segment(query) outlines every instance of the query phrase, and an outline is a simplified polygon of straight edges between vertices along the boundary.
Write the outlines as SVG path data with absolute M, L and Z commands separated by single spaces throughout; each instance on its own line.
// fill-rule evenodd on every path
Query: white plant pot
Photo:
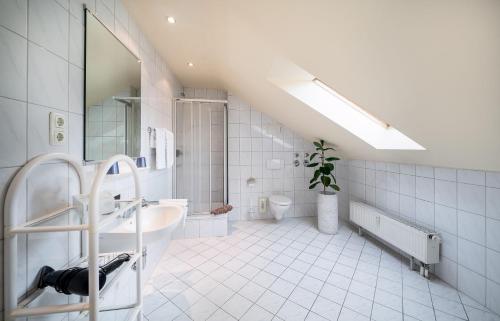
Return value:
M 317 199 L 317 205 L 318 227 L 319 231 L 323 233 L 330 234 L 336 234 L 338 229 L 338 199 L 336 194 L 332 192 L 319 192 Z

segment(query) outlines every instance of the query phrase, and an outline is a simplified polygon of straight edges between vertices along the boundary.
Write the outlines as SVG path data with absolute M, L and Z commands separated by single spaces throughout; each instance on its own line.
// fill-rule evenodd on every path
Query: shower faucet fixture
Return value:
M 295 158 L 294 163 L 293 163 L 295 167 L 299 167 L 300 165 L 300 153 L 296 152 L 294 154 Z
M 304 152 L 304 158 L 303 162 L 304 166 L 306 166 L 310 163 L 309 158 L 310 154 L 306 152 L 305 154 Z

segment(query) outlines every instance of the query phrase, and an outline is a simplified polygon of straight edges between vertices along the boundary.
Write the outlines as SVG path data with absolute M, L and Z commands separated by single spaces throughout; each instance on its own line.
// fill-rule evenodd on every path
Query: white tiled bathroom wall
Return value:
M 79 159 L 83 159 L 83 85 L 84 29 L 83 3 L 101 19 L 111 31 L 142 60 L 141 88 L 142 96 L 142 154 L 151 162 L 147 126 L 171 128 L 172 98 L 181 94 L 182 88 L 159 55 L 139 29 L 124 7 L 120 0 L 57 0 L 1 0 L 0 5 L 0 85 L 0 200 L 2 206 L 7 186 L 15 173 L 28 160 L 39 154 L 49 152 L 67 152 Z M 26 182 L 24 200 L 19 206 L 19 221 L 35 218 L 68 204 L 77 188 L 76 177 L 66 164 L 58 163 L 40 165 Z M 45 264 L 58 268 L 63 267 L 75 255 L 74 246 L 69 235 L 64 233 L 56 235 L 52 233 L 20 238 L 18 281 L 22 286 L 19 290 L 20 295 L 30 286 L 38 269 Z M 141 175 L 144 196 L 149 199 L 172 197 L 171 170 L 142 170 Z M 67 120 L 67 142 L 59 146 L 49 146 L 49 113 L 54 111 L 63 114 Z M 133 191 L 130 177 L 117 177 L 109 180 L 105 188 L 126 198 L 131 196 Z M 90 179 L 94 175 L 95 165 L 85 166 Z M 3 205 L 0 209 L 0 223 L 3 227 Z M 0 294 L 0 306 L 3 311 L 3 300 Z M 55 299 L 53 303 L 65 303 Z M 0 239 L 4 238 L 1 228 Z M 4 242 L 0 240 L 0 249 Z M 3 285 L 3 273 L 0 277 Z
M 316 215 L 316 204 L 317 190 L 309 190 L 308 186 L 314 170 L 304 166 L 304 157 L 305 153 L 311 154 L 314 150 L 313 144 L 272 118 L 254 108 L 233 94 L 228 94 L 228 187 L 229 203 L 235 207 L 229 216 L 231 220 L 245 220 L 271 217 L 270 209 L 268 204 L 266 213 L 259 213 L 257 200 L 261 197 L 268 197 L 274 194 L 279 194 L 289 197 L 292 201 L 292 205 L 286 216 L 293 217 L 312 216 Z M 281 163 L 280 169 L 269 169 L 266 162 L 272 159 L 279 159 Z M 247 181 L 250 177 L 256 178 L 256 184 L 252 187 L 248 186 Z M 341 173 L 338 172 L 341 186 L 346 185 Z M 300 162 L 299 167 L 294 165 L 295 160 Z M 342 201 L 343 196 L 341 191 L 339 196 Z
M 441 263 L 437 265 L 435 273 L 442 279 L 496 312 L 500 313 L 499 303 L 500 299 L 500 173 L 413 165 L 357 160 L 349 161 L 349 193 L 351 199 L 361 200 L 392 213 L 436 230 L 443 238 Z
M 87 151 L 86 158 L 99 160 L 108 158 L 116 154 L 123 154 L 126 148 L 127 143 L 125 133 L 125 113 L 126 107 L 124 103 L 116 101 L 110 97 L 109 99 L 89 107 L 85 133 L 86 151 Z M 125 97 L 136 96 L 127 92 L 123 92 L 116 95 Z

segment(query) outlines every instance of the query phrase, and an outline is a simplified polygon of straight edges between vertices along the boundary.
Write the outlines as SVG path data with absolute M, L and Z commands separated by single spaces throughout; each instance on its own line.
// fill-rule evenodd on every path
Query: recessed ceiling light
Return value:
M 172 24 L 176 23 L 176 21 L 174 17 L 170 16 L 169 17 L 168 15 L 167 20 L 170 24 Z
M 193 62 L 189 62 L 187 63 L 188 67 L 194 67 L 194 63 Z

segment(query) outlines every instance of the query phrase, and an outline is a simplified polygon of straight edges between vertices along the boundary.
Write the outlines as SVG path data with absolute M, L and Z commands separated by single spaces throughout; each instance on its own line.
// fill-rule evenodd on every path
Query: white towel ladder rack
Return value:
M 16 206 L 21 197 L 20 191 L 24 181 L 35 168 L 44 162 L 58 160 L 67 161 L 75 170 L 79 176 L 80 194 L 88 194 L 83 166 L 69 155 L 61 153 L 51 153 L 38 156 L 31 160 L 17 173 L 9 186 L 5 200 L 4 213 L 4 321 L 13 321 L 19 317 L 35 316 L 69 312 L 88 311 L 90 321 L 99 321 L 99 311 L 108 311 L 129 309 L 128 320 L 142 320 L 142 238 L 141 195 L 139 175 L 134 161 L 126 155 L 116 155 L 105 161 L 96 174 L 89 197 L 88 224 L 73 225 L 33 226 L 51 220 L 66 213 L 75 207 L 67 207 L 54 211 L 39 218 L 21 224 L 16 221 Z M 88 301 L 79 303 L 33 307 L 26 306 L 44 291 L 38 289 L 18 305 L 16 274 L 17 270 L 18 234 L 57 232 L 67 232 L 70 231 L 88 231 L 88 244 L 89 296 Z M 134 176 L 135 190 L 135 199 L 128 207 L 136 206 L 136 248 L 125 268 L 136 262 L 136 281 L 137 299 L 134 304 L 121 305 L 100 308 L 99 270 L 99 196 L 102 184 L 109 168 L 117 161 L 125 162 L 131 169 Z M 115 280 L 120 279 L 118 274 L 102 290 L 108 289 Z M 122 269 L 118 273 L 126 270 Z

